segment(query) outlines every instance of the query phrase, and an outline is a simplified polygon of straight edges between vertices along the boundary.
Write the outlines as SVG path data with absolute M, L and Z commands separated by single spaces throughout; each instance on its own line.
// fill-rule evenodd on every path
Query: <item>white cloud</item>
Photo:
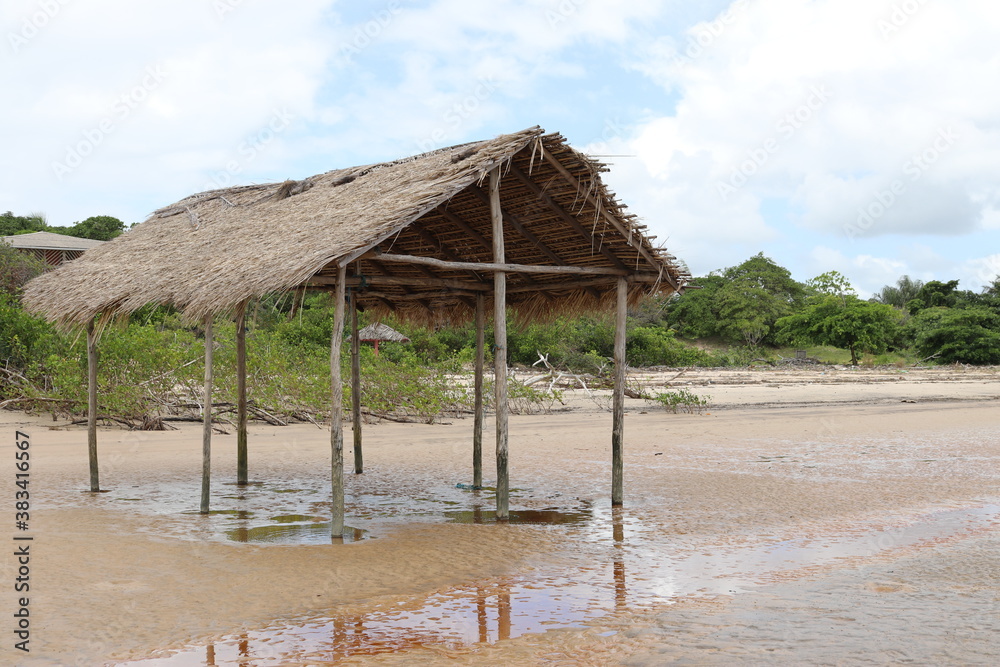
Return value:
M 8 183 L 4 206 L 13 210 L 47 210 L 52 224 L 68 224 L 89 215 L 115 213 L 130 222 L 148 211 L 149 203 L 139 210 L 131 204 L 137 197 L 161 205 L 204 185 L 208 174 L 239 158 L 240 143 L 259 134 L 281 111 L 300 120 L 309 118 L 332 48 L 322 37 L 321 22 L 329 2 L 307 0 L 296 4 L 295 12 L 275 10 L 260 3 L 227 1 L 234 9 L 219 16 L 213 3 L 190 0 L 135 3 L 113 0 L 53 3 L 23 2 L 4 3 L 0 35 L 6 36 L 0 82 L 5 90 L 16 91 L 17 103 L 0 108 L 0 122 L 11 131 L 0 165 Z M 61 7 L 28 41 L 11 43 L 9 34 L 20 36 L 41 5 Z M 276 140 L 244 176 L 279 165 L 283 157 Z
M 648 156 L 647 188 L 660 187 L 655 180 L 665 178 L 676 192 L 703 193 L 708 183 L 719 187 L 717 206 L 692 208 L 672 214 L 697 220 L 704 229 L 717 228 L 719 218 L 738 213 L 727 206 L 729 200 L 746 199 L 743 224 L 728 218 L 719 231 L 760 226 L 754 207 L 769 198 L 791 199 L 796 212 L 793 223 L 826 235 L 864 237 L 892 234 L 962 234 L 980 227 L 985 205 L 1000 194 L 994 175 L 1000 167 L 1000 86 L 1000 62 L 993 56 L 998 9 L 988 0 L 962 0 L 946 3 L 907 3 L 861 0 L 760 0 L 736 3 L 729 14 L 691 28 L 683 40 L 660 40 L 645 50 L 654 60 L 641 63 L 640 69 L 681 96 L 675 107 L 636 131 L 637 151 Z M 692 198 L 676 196 L 676 205 Z
M 996 278 L 1000 277 L 1000 254 L 992 254 L 987 256 L 966 260 L 959 267 L 955 277 L 959 279 L 961 288 L 976 291 L 981 291 L 983 287 L 987 286 Z

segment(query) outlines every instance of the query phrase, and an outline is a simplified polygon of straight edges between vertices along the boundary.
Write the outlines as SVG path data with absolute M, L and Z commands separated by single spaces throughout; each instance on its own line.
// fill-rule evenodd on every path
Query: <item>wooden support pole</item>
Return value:
M 351 357 L 352 417 L 355 474 L 363 474 L 363 469 L 361 398 L 360 351 L 360 343 L 358 323 L 358 311 L 357 292 L 351 295 L 352 319 Z
M 213 372 L 213 315 L 207 315 L 204 322 L 205 332 L 205 365 L 203 411 L 203 464 L 200 513 L 205 514 L 209 513 L 210 499 L 211 459 Z
M 246 347 L 246 301 L 239 308 L 236 319 L 236 362 L 237 384 L 237 485 L 248 485 L 248 424 Z
M 506 273 L 497 270 L 494 274 L 495 390 L 496 435 L 496 462 L 497 472 L 496 495 L 496 517 L 498 521 L 506 521 L 509 517 L 508 426 L 507 354 L 506 289 Z M 494 168 L 490 173 L 490 196 L 494 254 L 494 262 L 499 265 L 505 264 L 505 255 L 503 229 L 503 219 L 500 203 L 500 168 Z
M 88 385 L 88 448 L 90 475 L 90 490 L 95 493 L 100 491 L 97 440 L 97 419 L 98 415 L 97 386 L 98 357 L 96 346 L 96 337 L 94 324 L 92 320 L 87 326 Z
M 481 488 L 483 483 L 482 462 L 482 441 L 484 417 L 483 383 L 485 359 L 485 300 L 484 295 L 480 294 L 476 296 L 476 310 L 475 315 L 476 339 L 474 390 L 474 422 L 473 445 L 473 487 L 477 489 Z
M 338 282 L 335 294 L 335 313 L 331 341 L 331 375 L 332 397 L 331 404 L 331 486 L 332 490 L 331 511 L 331 537 L 342 539 L 345 521 L 344 496 L 343 453 L 343 387 L 341 373 L 341 352 L 345 321 L 345 304 L 346 268 L 341 266 L 338 270 Z
M 618 279 L 614 347 L 614 362 L 615 368 L 613 396 L 612 468 L 612 506 L 621 506 L 623 502 L 623 438 L 624 416 L 624 399 L 626 360 L 627 284 L 626 279 Z

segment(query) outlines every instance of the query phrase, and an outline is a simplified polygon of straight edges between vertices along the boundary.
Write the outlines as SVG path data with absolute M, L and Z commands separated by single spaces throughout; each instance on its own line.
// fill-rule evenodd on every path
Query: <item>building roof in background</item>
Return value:
M 66 235 L 48 232 L 34 232 L 30 233 L 2 237 L 3 241 L 15 248 L 26 249 L 33 249 L 74 250 L 83 251 L 103 245 L 104 241 L 80 238 Z

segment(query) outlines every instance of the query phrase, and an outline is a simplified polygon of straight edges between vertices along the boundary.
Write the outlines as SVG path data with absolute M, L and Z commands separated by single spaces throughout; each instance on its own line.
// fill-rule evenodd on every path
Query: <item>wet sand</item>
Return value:
M 311 664 L 580 664 L 885 663 L 988 664 L 1000 649 L 1000 410 L 1000 378 L 993 369 L 904 370 L 769 369 L 751 371 L 691 371 L 672 381 L 714 399 L 707 415 L 674 414 L 630 399 L 626 424 L 626 508 L 610 511 L 610 414 L 583 391 L 567 392 L 567 406 L 551 415 L 516 416 L 511 419 L 511 507 L 533 523 L 502 526 L 491 523 L 492 494 L 455 487 L 470 482 L 471 419 L 432 425 L 365 425 L 365 474 L 347 479 L 348 541 L 332 545 L 326 535 L 330 434 L 313 426 L 251 427 L 251 487 L 235 487 L 235 435 L 214 439 L 213 516 L 197 515 L 201 444 L 198 424 L 167 432 L 100 431 L 103 494 L 87 494 L 86 431 L 18 413 L 0 413 L 6 460 L 13 462 L 14 430 L 30 432 L 32 445 L 31 655 L 16 654 L 8 634 L 0 659 L 18 664 L 260 665 Z M 5 584 L 1 609 L 14 611 L 13 594 Z M 642 378 L 653 389 L 676 371 Z M 4 578 L 13 581 L 15 564 L 4 558 Z M 492 480 L 491 456 L 485 456 L 486 478 Z

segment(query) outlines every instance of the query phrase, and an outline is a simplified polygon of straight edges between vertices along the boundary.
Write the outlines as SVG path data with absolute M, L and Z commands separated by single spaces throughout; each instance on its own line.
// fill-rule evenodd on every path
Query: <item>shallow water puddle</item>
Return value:
M 545 509 L 541 510 L 510 510 L 507 523 L 511 524 L 546 525 L 575 525 L 584 523 L 593 518 L 592 513 L 583 511 L 563 511 L 556 509 Z M 448 511 L 443 514 L 450 522 L 472 524 L 478 524 L 497 523 L 495 510 L 484 510 L 480 506 L 468 511 Z
M 167 657 L 119 664 L 126 665 L 278 665 L 296 661 L 331 665 L 351 656 L 371 655 L 432 646 L 444 651 L 473 649 L 477 644 L 490 643 L 558 627 L 580 627 L 609 614 L 638 611 L 643 606 L 664 606 L 686 596 L 733 594 L 766 582 L 769 577 L 811 566 L 834 565 L 842 559 L 871 557 L 909 547 L 932 546 L 948 540 L 967 538 L 1000 528 L 1000 504 L 987 504 L 976 507 L 934 512 L 898 527 L 739 546 L 700 545 L 653 528 L 624 513 L 596 506 L 589 511 L 555 513 L 576 516 L 562 525 L 573 545 L 567 548 L 582 565 L 537 570 L 527 578 L 478 582 L 391 605 L 375 606 L 362 614 L 317 617 L 223 638 L 211 645 L 188 649 Z M 476 511 L 454 513 L 453 520 L 477 522 Z M 478 519 L 491 522 L 491 512 L 478 511 Z
M 774 576 L 804 568 L 834 564 L 838 561 L 868 557 L 908 547 L 931 546 L 940 541 L 973 536 L 987 530 L 1000 529 L 1000 504 L 987 504 L 979 507 L 939 511 L 924 515 L 912 523 L 886 529 L 861 531 L 849 534 L 796 538 L 753 547 L 730 547 L 667 559 L 649 568 L 647 576 L 656 583 L 652 588 L 657 594 L 668 598 L 695 593 L 708 594 L 731 594 L 741 592 Z M 646 543 L 636 550 L 636 554 L 645 554 L 648 563 L 653 563 L 665 554 L 654 545 Z M 701 587 L 691 588 L 694 582 L 701 582 Z
M 251 528 L 243 527 L 227 530 L 225 535 L 232 541 L 244 543 L 297 544 L 331 544 L 331 523 L 327 521 L 311 521 L 312 517 L 302 517 L 303 521 L 279 521 L 282 517 L 271 518 L 279 524 L 259 526 Z M 366 530 L 345 526 L 340 540 L 345 543 L 356 542 L 366 538 Z

